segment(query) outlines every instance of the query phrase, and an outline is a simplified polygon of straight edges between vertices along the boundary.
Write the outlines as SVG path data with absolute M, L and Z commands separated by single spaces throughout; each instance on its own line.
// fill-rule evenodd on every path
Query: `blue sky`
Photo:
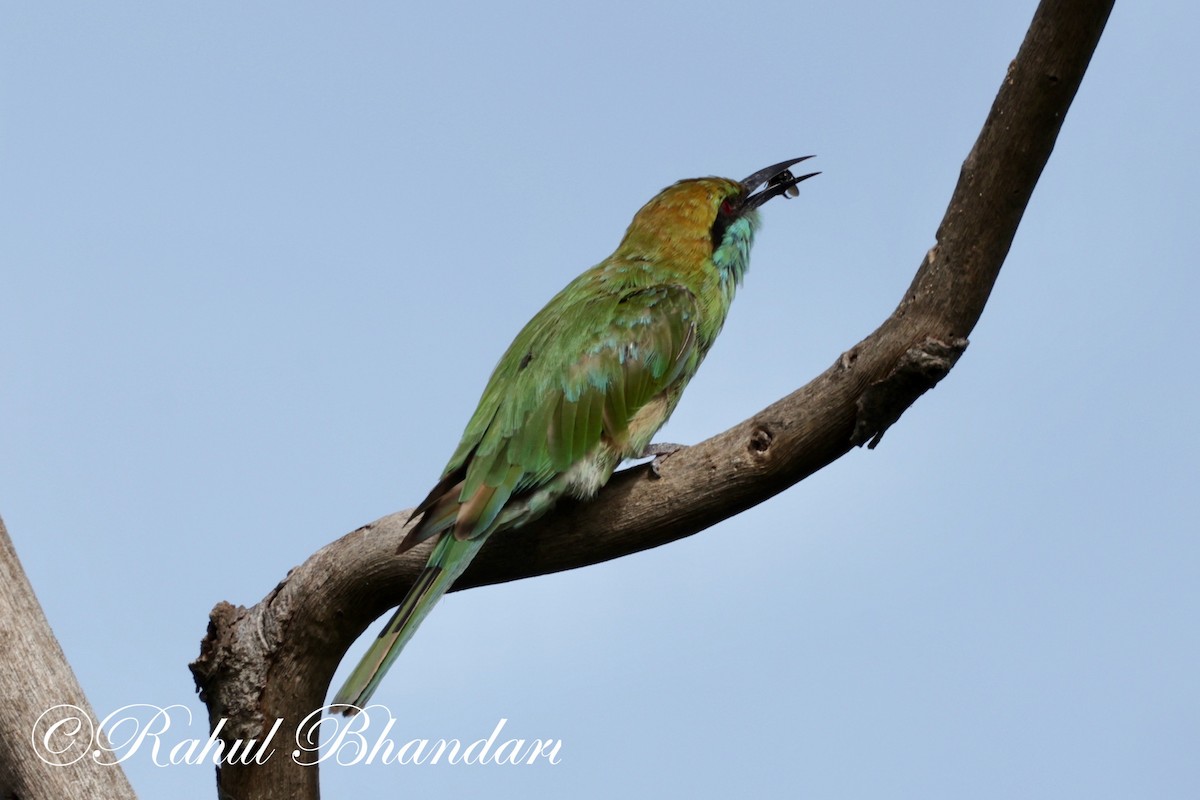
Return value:
M 748 279 L 724 332 L 661 439 L 691 443 L 723 430 L 816 375 L 890 313 L 930 244 L 957 175 L 1036 4 L 929 3 L 566 4 L 9 4 L 0 48 L 0 511 L 64 650 L 101 715 L 129 703 L 185 704 L 197 714 L 190 736 L 207 734 L 188 670 L 214 602 L 254 603 L 318 546 L 424 496 L 451 452 L 496 359 L 523 323 L 570 278 L 610 253 L 635 210 L 665 184 L 702 174 L 740 176 L 807 152 L 822 172 L 794 201 L 768 204 Z M 449 596 L 427 621 L 377 696 L 400 719 L 397 738 L 483 737 L 504 717 L 513 735 L 563 739 L 561 765 L 533 767 L 352 767 L 322 771 L 326 797 L 358 791 L 532 798 L 744 794 L 814 798 L 1183 798 L 1200 794 L 1200 542 L 1196 534 L 1198 212 L 1197 11 L 1192 3 L 1118 3 L 970 347 L 950 377 L 909 411 L 875 451 L 856 451 L 776 499 L 688 540 L 597 567 Z M 157 767 L 137 757 L 126 768 L 142 796 L 213 796 L 209 767 Z

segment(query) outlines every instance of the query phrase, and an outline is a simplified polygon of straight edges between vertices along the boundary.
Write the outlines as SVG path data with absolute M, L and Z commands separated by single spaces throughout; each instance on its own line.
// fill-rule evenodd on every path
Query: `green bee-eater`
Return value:
M 334 703 L 362 708 L 427 613 L 467 566 L 491 534 L 524 525 L 546 513 L 563 494 L 582 499 L 593 497 L 624 459 L 642 456 L 677 404 L 682 393 L 721 330 L 735 292 L 746 271 L 761 204 L 778 195 L 796 195 L 796 184 L 818 173 L 794 177 L 789 169 L 800 157 L 763 169 L 742 181 L 714 177 L 683 180 L 663 190 L 636 213 L 616 252 L 569 283 L 523 328 L 498 363 L 459 444 L 435 487 L 413 513 L 422 517 L 400 546 L 401 552 L 431 537 L 440 537 L 424 569 L 393 616 L 334 699 Z

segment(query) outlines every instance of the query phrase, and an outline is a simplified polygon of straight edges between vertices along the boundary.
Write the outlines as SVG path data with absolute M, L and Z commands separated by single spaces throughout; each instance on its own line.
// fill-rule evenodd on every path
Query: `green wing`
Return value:
M 602 482 L 622 458 L 639 453 L 673 408 L 679 394 L 704 355 L 696 334 L 699 310 L 695 294 L 678 284 L 631 288 L 620 293 L 589 294 L 573 283 L 539 312 L 519 334 L 494 371 L 466 431 L 439 484 L 413 514 L 426 514 L 406 540 L 403 549 L 451 527 L 457 539 L 471 539 L 488 534 L 509 500 L 547 486 L 587 458 L 596 458 L 600 443 L 608 445 Z

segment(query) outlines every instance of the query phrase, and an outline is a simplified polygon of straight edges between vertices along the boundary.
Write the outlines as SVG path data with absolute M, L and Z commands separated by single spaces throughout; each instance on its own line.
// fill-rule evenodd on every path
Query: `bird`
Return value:
M 430 538 L 438 539 L 425 566 L 391 618 L 335 696 L 332 707 L 349 716 L 365 708 L 386 673 L 422 621 L 494 533 L 519 527 L 541 517 L 563 496 L 590 500 L 625 459 L 668 455 L 672 448 L 658 449 L 650 442 L 671 414 L 723 326 L 734 295 L 748 268 L 750 250 L 759 222 L 759 207 L 776 196 L 796 197 L 799 183 L 820 173 L 794 176 L 791 167 L 813 156 L 803 156 L 760 169 L 742 181 L 713 177 L 682 180 L 662 190 L 637 212 L 613 254 L 576 277 L 524 326 L 497 364 L 458 445 L 435 486 L 408 519 L 420 518 L 400 543 L 398 554 Z

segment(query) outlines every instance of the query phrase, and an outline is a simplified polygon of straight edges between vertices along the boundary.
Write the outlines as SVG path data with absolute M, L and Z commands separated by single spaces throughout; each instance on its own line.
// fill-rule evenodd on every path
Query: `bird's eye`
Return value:
M 729 199 L 725 199 L 721 204 L 720 209 L 720 213 L 726 216 L 730 216 L 734 214 L 734 207 L 733 202 Z

